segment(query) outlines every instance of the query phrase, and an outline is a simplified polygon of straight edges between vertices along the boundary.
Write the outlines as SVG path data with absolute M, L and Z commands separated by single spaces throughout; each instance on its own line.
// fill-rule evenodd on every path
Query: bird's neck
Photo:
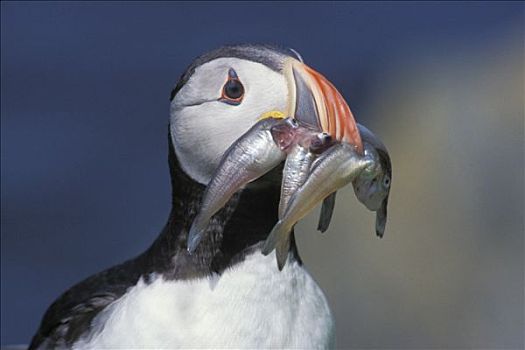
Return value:
M 170 137 L 169 161 L 172 189 L 172 209 L 167 224 L 158 238 L 146 253 L 150 266 L 155 267 L 153 272 L 162 273 L 166 278 L 175 279 L 187 279 L 204 277 L 214 273 L 221 273 L 228 267 L 243 261 L 246 255 L 260 248 L 262 244 L 277 221 L 278 206 L 280 193 L 279 184 L 275 179 L 279 177 L 279 169 L 274 170 L 240 192 L 236 193 L 227 203 L 211 220 L 204 237 L 195 252 L 190 255 L 187 251 L 187 235 L 193 220 L 199 211 L 205 186 L 191 179 L 182 169 L 178 161 Z M 294 241 L 292 236 L 292 254 L 295 259 L 299 260 Z

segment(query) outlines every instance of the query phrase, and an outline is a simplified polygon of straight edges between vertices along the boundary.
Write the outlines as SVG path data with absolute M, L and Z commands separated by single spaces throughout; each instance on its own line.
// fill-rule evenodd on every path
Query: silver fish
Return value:
M 278 208 L 278 219 L 282 219 L 291 197 L 299 187 L 303 184 L 307 177 L 312 163 L 315 159 L 316 156 L 306 148 L 298 144 L 295 144 L 288 153 L 283 170 L 283 175 L 281 187 L 279 207 Z M 286 246 L 281 249 L 288 251 L 290 246 L 290 239 L 293 232 L 293 228 L 289 236 L 290 238 L 286 242 Z
M 308 176 L 312 162 L 315 160 L 316 155 L 309 151 L 309 149 L 298 144 L 291 148 L 291 149 L 287 156 L 283 170 L 283 176 L 282 181 L 278 214 L 279 220 L 283 217 L 291 197 L 302 184 L 304 183 Z
M 378 237 L 382 238 L 384 234 L 386 225 L 388 200 L 391 186 L 391 178 L 392 174 L 390 157 L 385 148 L 376 148 L 369 144 L 364 144 L 365 148 L 365 153 L 373 154 L 376 159 L 375 166 L 362 172 L 360 176 L 353 181 L 353 185 L 354 191 L 359 201 L 365 205 L 370 210 L 376 212 L 376 219 L 375 230 Z
M 289 200 L 292 195 L 305 181 L 309 173 L 311 165 L 317 156 L 314 152 L 318 153 L 327 148 L 326 145 L 331 141 L 331 137 L 325 133 L 321 133 L 307 126 L 301 126 L 299 122 L 293 118 L 287 118 L 283 122 L 272 126 L 271 130 L 274 140 L 287 154 L 285 164 L 283 170 L 283 174 L 278 214 L 279 220 L 283 216 Z
M 210 219 L 216 213 L 223 207 L 235 192 L 242 188 L 250 182 L 255 180 L 274 168 L 285 159 L 286 154 L 280 146 L 275 142 L 271 130 L 273 126 L 281 125 L 284 121 L 271 118 L 260 121 L 228 148 L 205 191 L 203 195 L 202 205 L 200 210 L 193 222 L 188 235 L 188 252 L 193 253 L 204 235 Z
M 284 165 L 279 207 L 279 219 L 282 218 L 287 207 L 290 199 L 293 194 L 306 180 L 310 172 L 312 164 L 319 154 L 329 147 L 332 143 L 332 139 L 327 133 L 320 133 L 304 127 L 299 127 L 295 129 L 293 144 L 289 148 L 288 154 Z
M 319 132 L 307 127 L 301 127 L 297 121 L 291 119 L 287 122 L 293 128 L 282 132 L 283 125 L 278 125 L 272 129 L 275 139 L 279 140 L 279 144 L 286 145 L 287 156 L 283 170 L 279 207 L 278 208 L 278 218 L 282 219 L 291 197 L 296 191 L 306 180 L 308 176 L 313 162 L 316 158 L 318 154 L 325 150 L 332 140 L 328 134 Z M 290 239 L 288 239 L 285 246 L 281 249 L 288 251 L 290 244 Z
M 390 157 L 385 146 L 372 132 L 362 125 L 357 124 L 362 139 L 365 152 L 370 158 L 374 159 L 374 165 L 365 169 L 353 182 L 354 191 L 359 201 L 365 205 L 370 211 L 376 211 L 376 235 L 381 238 L 384 234 L 387 216 L 387 208 L 392 174 Z M 323 200 L 318 226 L 319 231 L 324 232 L 327 230 L 331 219 L 335 204 L 335 192 Z
M 304 184 L 298 188 L 292 196 L 286 209 L 284 215 L 277 223 L 269 235 L 261 252 L 266 255 L 276 249 L 278 266 L 280 270 L 284 267 L 288 254 L 290 235 L 291 230 L 296 223 L 315 207 L 316 205 L 330 194 L 354 180 L 364 168 L 371 165 L 372 160 L 359 155 L 355 150 L 354 146 L 345 142 L 336 144 L 323 153 L 314 163 L 311 169 L 308 177 Z

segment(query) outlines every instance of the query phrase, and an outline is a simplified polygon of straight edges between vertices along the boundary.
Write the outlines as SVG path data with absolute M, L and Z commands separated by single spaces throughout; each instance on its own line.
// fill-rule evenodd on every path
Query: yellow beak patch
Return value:
M 264 113 L 258 118 L 259 121 L 265 119 L 271 118 L 278 119 L 285 119 L 286 117 L 284 113 L 280 111 L 276 110 L 272 110 Z

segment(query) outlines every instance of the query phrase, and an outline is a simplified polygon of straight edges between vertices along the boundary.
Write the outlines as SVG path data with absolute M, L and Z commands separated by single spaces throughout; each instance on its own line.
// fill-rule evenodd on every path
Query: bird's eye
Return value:
M 390 186 L 390 178 L 388 176 L 385 176 L 384 180 L 383 178 L 383 185 L 386 189 L 387 188 Z
M 241 103 L 244 95 L 244 88 L 236 73 L 233 69 L 230 69 L 228 73 L 228 78 L 226 82 L 223 87 L 221 96 L 220 101 L 233 105 L 237 105 Z
M 242 97 L 244 92 L 244 89 L 242 83 L 238 80 L 229 79 L 225 85 L 224 86 L 224 93 L 225 97 L 230 98 L 228 99 L 236 100 Z

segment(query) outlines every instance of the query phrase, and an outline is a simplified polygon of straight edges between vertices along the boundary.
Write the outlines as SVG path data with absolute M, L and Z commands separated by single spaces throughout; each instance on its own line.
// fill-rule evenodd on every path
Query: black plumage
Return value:
M 188 230 L 199 209 L 205 186 L 191 179 L 182 169 L 175 154 L 171 139 L 169 136 L 169 164 L 172 188 L 172 208 L 167 223 L 157 239 L 145 252 L 135 258 L 96 274 L 75 285 L 59 297 L 47 310 L 28 349 L 35 349 L 40 347 L 51 348 L 71 345 L 90 328 L 92 319 L 112 302 L 118 299 L 123 295 L 142 278 L 147 284 L 150 274 L 157 273 L 169 280 L 183 280 L 204 277 L 214 273 L 221 273 L 227 268 L 243 260 L 245 256 L 259 247 L 266 238 L 277 220 L 281 175 L 282 168 L 278 167 L 233 196 L 224 207 L 211 220 L 204 239 L 193 254 L 189 255 L 186 245 Z M 254 60 L 268 65 L 271 69 L 278 69 L 277 62 L 263 56 L 263 51 L 267 46 L 244 45 L 219 49 L 197 59 L 182 76 L 173 93 L 172 97 L 189 78 L 197 66 L 218 57 L 237 57 Z M 292 240 L 292 258 L 300 261 L 293 238 Z M 290 55 L 294 53 L 279 49 L 279 53 Z

